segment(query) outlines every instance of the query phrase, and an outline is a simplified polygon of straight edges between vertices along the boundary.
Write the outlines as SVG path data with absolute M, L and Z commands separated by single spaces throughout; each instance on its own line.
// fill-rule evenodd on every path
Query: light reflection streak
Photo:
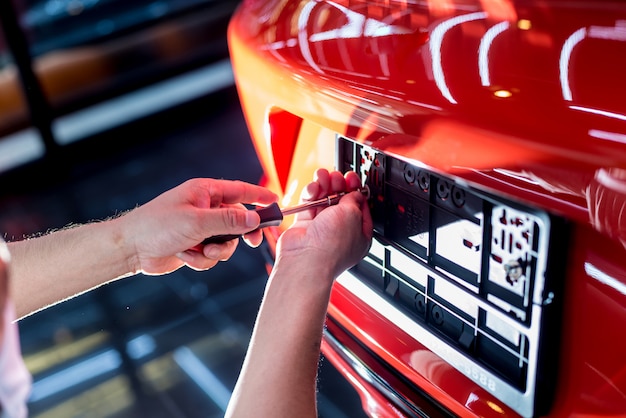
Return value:
M 388 55 L 386 54 L 380 54 L 378 55 L 380 68 L 385 77 L 389 77 L 391 73 L 390 71 L 389 64 Z
M 559 62 L 560 78 L 562 93 L 564 100 L 569 101 L 573 101 L 573 96 L 569 80 L 569 67 L 574 47 L 587 37 L 598 39 L 604 39 L 618 41 L 626 41 L 626 26 L 623 21 L 617 21 L 615 26 L 604 27 L 600 26 L 592 26 L 588 28 L 581 28 L 574 32 L 564 43 L 562 48 Z
M 574 47 L 586 37 L 586 28 L 581 28 L 574 32 L 564 43 L 561 52 L 559 62 L 560 78 L 562 93 L 564 100 L 568 101 L 572 101 L 572 93 L 569 81 L 569 65 Z
M 441 107 L 425 103 L 412 100 L 407 100 L 407 103 L 418 106 L 422 107 L 427 108 L 438 111 L 442 111 L 443 110 Z
M 325 3 L 341 12 L 347 18 L 347 23 L 341 27 L 308 35 L 307 29 L 307 25 L 310 21 L 313 10 L 320 3 L 316 2 L 308 2 L 302 9 L 298 17 L 298 40 L 303 58 L 316 72 L 323 73 L 322 69 L 315 63 L 310 47 L 310 44 L 331 40 L 344 39 L 355 39 L 363 37 L 374 38 L 394 35 L 411 34 L 411 30 L 402 26 L 392 25 L 385 22 L 368 17 L 361 13 L 356 12 L 336 3 L 330 2 Z M 384 73 L 388 76 L 389 74 L 387 59 L 384 54 L 380 54 L 380 65 Z M 280 48 L 285 44 L 272 44 Z
M 261 47 L 262 50 L 276 50 L 283 49 L 289 47 L 293 47 L 297 45 L 297 41 L 295 38 L 291 38 L 284 41 L 278 41 L 270 43 Z
M 110 349 L 66 368 L 49 376 L 43 378 L 34 382 L 31 396 L 28 402 L 37 402 L 78 385 L 83 384 L 91 379 L 98 377 L 118 369 L 122 363 L 121 357 L 117 351 Z
M 292 180 L 284 194 L 282 201 L 281 199 L 282 206 L 288 206 L 294 201 L 296 193 L 298 190 L 298 186 L 299 184 L 297 179 L 293 180 Z
M 271 161 L 272 166 L 275 167 L 275 163 L 272 148 L 272 127 L 270 122 L 271 118 L 270 117 L 272 109 L 267 109 L 264 116 L 263 121 L 263 133 L 268 157 Z
M 626 26 L 623 21 L 618 21 L 614 27 L 590 26 L 588 33 L 590 38 L 603 39 L 613 40 L 618 41 L 626 41 Z
M 604 272 L 591 263 L 587 262 L 584 265 L 585 272 L 592 278 L 603 284 L 608 286 L 625 296 L 626 296 L 626 285 L 614 277 Z
M 181 368 L 200 388 L 207 396 L 209 396 L 222 411 L 226 411 L 232 393 L 221 381 L 196 355 L 192 350 L 185 346 L 181 346 L 173 352 L 173 357 L 175 361 Z
M 534 185 L 539 185 L 540 183 L 526 176 L 516 172 L 504 169 L 499 169 L 497 168 L 493 170 L 495 172 L 515 179 L 521 181 Z
M 311 2 L 305 5 L 302 9 L 298 18 L 298 37 L 300 48 L 302 55 L 305 60 L 311 67 L 311 68 L 320 73 L 323 72 L 317 65 L 314 61 L 309 46 L 306 27 L 310 16 L 313 9 L 317 3 Z
M 594 114 L 612 118 L 624 121 L 626 121 L 626 115 L 597 109 L 587 107 L 579 106 L 569 106 L 570 109 Z
M 440 91 L 444 98 L 453 104 L 458 104 L 452 95 L 447 85 L 442 65 L 441 50 L 444 37 L 449 30 L 463 23 L 482 19 L 486 18 L 487 13 L 483 12 L 476 12 L 451 18 L 444 21 L 438 25 L 432 30 L 429 45 L 430 55 L 431 53 L 433 76 L 437 87 Z
M 626 144 L 626 135 L 618 133 L 605 131 L 596 129 L 590 129 L 587 133 L 591 136 L 599 139 L 622 143 Z
M 105 351 L 88 358 L 50 375 L 35 381 L 33 387 L 29 402 L 37 402 L 93 379 L 114 371 L 120 368 L 122 364 L 122 360 L 119 352 L 113 349 L 109 349 Z M 128 342 L 127 346 L 128 354 L 135 360 L 141 360 L 154 352 L 156 348 L 156 343 L 151 335 L 143 334 Z
M 624 177 L 626 170 L 618 169 L 598 169 L 595 174 L 595 178 L 598 183 L 602 185 L 608 189 L 621 194 L 626 194 L 626 183 Z M 618 217 L 621 218 L 621 215 Z M 623 205 L 622 208 L 623 211 Z
M 479 56 L 478 60 L 479 66 L 479 72 L 482 86 L 490 86 L 491 84 L 489 69 L 489 61 L 488 54 L 494 40 L 497 36 L 507 30 L 510 26 L 509 21 L 504 21 L 492 26 L 485 34 L 481 40 L 479 48 Z
M 153 353 L 156 349 L 156 342 L 152 336 L 146 334 L 142 334 L 127 343 L 127 351 L 130 357 L 134 359 L 140 359 L 149 355 Z
M 341 11 L 348 21 L 346 24 L 339 28 L 313 34 L 309 38 L 310 43 L 327 40 L 344 39 L 359 38 L 363 36 L 372 38 L 392 35 L 409 34 L 412 32 L 408 29 L 403 27 L 388 24 L 385 22 L 370 18 L 362 14 L 348 9 L 338 4 L 330 2 L 326 3 Z

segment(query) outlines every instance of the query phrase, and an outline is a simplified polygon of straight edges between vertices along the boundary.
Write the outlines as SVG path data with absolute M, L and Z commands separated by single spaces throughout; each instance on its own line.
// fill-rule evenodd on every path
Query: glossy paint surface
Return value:
M 244 1 L 230 26 L 229 38 L 235 74 L 246 118 L 266 175 L 266 185 L 284 197 L 284 203 L 294 203 L 317 166 L 334 166 L 334 134 L 341 134 L 392 155 L 508 199 L 535 206 L 567 219 L 571 226 L 571 237 L 557 244 L 568 247 L 565 287 L 559 386 L 550 416 L 620 416 L 626 414 L 626 344 L 620 336 L 626 322 L 626 138 L 626 5 L 620 1 L 464 1 L 443 0 L 424 2 L 390 1 Z M 337 285 L 329 314 L 365 343 L 368 347 L 454 412 L 484 414 L 478 406 L 486 398 L 477 386 L 459 376 L 428 375 L 409 360 L 418 345 L 364 305 L 356 312 L 351 294 Z M 270 125 L 268 114 L 287 112 L 300 126 L 295 148 L 292 130 Z M 293 149 L 292 153 L 276 153 L 277 149 Z M 500 416 L 493 408 L 488 416 Z

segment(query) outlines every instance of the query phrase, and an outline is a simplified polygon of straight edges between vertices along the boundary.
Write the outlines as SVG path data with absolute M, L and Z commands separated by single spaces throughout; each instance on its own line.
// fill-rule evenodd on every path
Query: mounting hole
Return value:
M 422 171 L 418 171 L 417 178 L 418 184 L 422 191 L 428 191 L 430 186 L 430 178 L 429 174 Z
M 464 190 L 456 187 L 453 187 L 451 192 L 452 198 L 454 205 L 460 208 L 463 207 L 466 201 L 465 192 Z
M 411 185 L 415 182 L 415 172 L 411 166 L 405 164 L 404 169 L 404 177 L 406 182 Z
M 445 181 L 438 181 L 437 184 L 437 195 L 440 199 L 445 200 L 449 198 L 450 196 L 450 191 L 451 187 L 449 183 Z
M 415 307 L 416 311 L 421 314 L 424 314 L 426 310 L 426 304 L 424 300 L 421 296 L 417 295 L 416 294 Z
M 431 310 L 431 317 L 434 323 L 439 326 L 443 324 L 444 320 L 444 315 L 443 311 L 441 307 L 435 304 Z

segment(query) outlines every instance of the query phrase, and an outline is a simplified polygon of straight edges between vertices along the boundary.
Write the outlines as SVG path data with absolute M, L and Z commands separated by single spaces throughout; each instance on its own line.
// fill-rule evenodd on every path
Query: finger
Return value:
M 319 189 L 317 195 L 312 199 L 314 200 L 321 196 L 328 196 L 330 189 L 330 173 L 325 169 L 317 169 L 314 175 L 314 182 L 317 182 L 319 185 Z
M 314 180 L 305 186 L 302 191 L 300 200 L 305 202 L 308 201 L 312 201 L 328 195 L 328 191 L 330 187 L 330 173 L 325 169 L 317 169 L 314 174 Z M 311 220 L 315 215 L 316 211 L 315 209 L 311 209 L 299 213 L 295 215 L 296 222 L 303 220 Z
M 209 244 L 204 246 L 202 253 L 207 259 L 218 261 L 224 261 L 229 259 L 232 255 L 236 249 L 238 244 L 239 239 L 234 239 L 221 244 Z
M 180 260 L 184 262 L 187 266 L 195 270 L 201 271 L 209 269 L 215 266 L 219 261 L 215 259 L 209 259 L 200 252 L 193 250 L 187 250 L 176 255 Z
M 341 172 L 337 171 L 330 172 L 330 188 L 333 193 L 342 192 L 346 190 L 346 182 L 344 176 Z
M 277 195 L 266 188 L 237 180 L 213 180 L 209 185 L 209 193 L 213 201 L 226 204 L 238 203 L 251 204 L 260 204 L 265 205 L 277 201 Z
M 362 223 L 362 231 L 366 238 L 371 240 L 373 233 L 373 222 L 370 211 L 366 196 L 359 192 L 352 192 L 344 197 L 347 202 L 353 201 L 360 209 L 362 216 L 361 215 Z
M 205 209 L 200 212 L 197 223 L 202 230 L 194 231 L 194 235 L 198 234 L 202 236 L 201 240 L 205 238 L 220 235 L 241 235 L 258 228 L 260 224 L 260 218 L 257 212 L 253 210 L 242 209 L 232 206 L 220 207 L 222 208 Z
M 365 198 L 363 194 L 359 192 L 353 191 L 343 196 L 339 202 L 339 204 L 346 205 L 353 205 L 361 209 L 363 205 Z
M 263 240 L 263 232 L 260 230 L 256 230 L 244 235 L 244 242 L 251 247 L 254 248 L 258 247 L 262 242 Z
M 346 189 L 350 191 L 359 189 L 362 185 L 361 180 L 359 176 L 356 172 L 352 171 L 350 171 L 345 174 L 346 188 Z
M 320 195 L 320 187 L 319 183 L 314 181 L 306 185 L 303 189 L 301 193 L 300 200 L 303 201 L 307 201 L 316 200 L 319 195 Z

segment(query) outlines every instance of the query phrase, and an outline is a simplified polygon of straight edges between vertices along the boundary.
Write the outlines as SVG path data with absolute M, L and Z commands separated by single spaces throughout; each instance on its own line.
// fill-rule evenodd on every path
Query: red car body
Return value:
M 626 263 L 626 7 L 622 1 L 488 0 L 373 1 L 347 0 L 244 0 L 229 25 L 229 41 L 232 63 L 244 113 L 265 174 L 264 184 L 283 197 L 282 205 L 294 204 L 317 167 L 358 171 L 371 190 L 370 204 L 375 224 L 375 237 L 369 257 L 336 281 L 322 351 L 360 393 L 364 410 L 372 416 L 487 416 L 617 417 L 626 415 Z M 265 234 L 273 249 L 281 229 L 275 227 Z

